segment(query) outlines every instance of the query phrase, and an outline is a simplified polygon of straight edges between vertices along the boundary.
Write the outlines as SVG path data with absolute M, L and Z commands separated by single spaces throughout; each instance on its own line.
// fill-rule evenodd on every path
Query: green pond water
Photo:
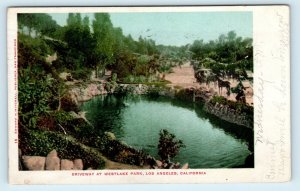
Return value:
M 187 102 L 165 97 L 151 98 L 147 96 L 125 96 L 108 95 L 96 97 L 89 101 L 85 102 L 81 105 L 81 110 L 87 111 L 86 116 L 89 121 L 96 127 L 95 133 L 100 135 L 106 131 L 110 131 L 114 133 L 118 139 L 124 141 L 129 145 L 137 149 L 143 150 L 156 158 L 159 158 L 157 154 L 157 146 L 159 138 L 159 130 L 166 129 L 170 132 L 176 135 L 177 138 L 182 140 L 186 147 L 181 149 L 179 154 L 173 160 L 182 164 L 189 163 L 190 168 L 224 168 L 235 167 L 243 165 L 246 158 L 249 154 L 248 146 L 251 132 L 247 132 L 244 127 L 237 126 L 220 120 L 215 117 L 209 116 L 203 112 L 202 107 L 193 103 Z

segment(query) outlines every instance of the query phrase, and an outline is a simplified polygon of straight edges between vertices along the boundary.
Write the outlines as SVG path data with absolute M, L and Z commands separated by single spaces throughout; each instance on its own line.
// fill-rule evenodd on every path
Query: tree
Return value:
M 22 14 L 18 14 L 18 28 L 23 32 L 24 27 L 27 27 L 28 31 L 28 35 L 30 36 L 33 29 L 38 33 L 41 35 L 46 35 L 52 37 L 53 37 L 55 33 L 60 27 L 56 22 L 57 21 L 53 20 L 51 16 L 47 14 L 43 13 L 20 13 Z
M 123 34 L 122 29 L 118 27 L 119 28 L 114 28 L 113 31 L 113 40 L 114 38 L 113 47 L 113 51 L 115 55 L 118 54 L 119 54 L 125 50 L 125 44 L 124 40 L 125 38 Z
M 111 22 L 110 17 L 108 13 L 95 13 L 94 16 L 95 18 L 93 22 L 94 42 L 95 40 L 96 45 L 95 49 L 92 54 L 94 55 L 93 58 L 94 58 L 96 63 L 95 62 L 96 78 L 98 74 L 98 70 L 99 66 L 102 72 L 104 70 L 106 65 L 112 60 L 113 56 L 113 26 Z
M 70 13 L 67 20 L 67 26 L 64 27 L 64 40 L 67 44 L 68 47 L 66 51 L 62 53 L 61 57 L 65 60 L 63 63 L 67 68 L 76 70 L 78 72 L 83 71 L 87 71 L 84 69 L 92 68 L 94 64 L 94 59 L 91 54 L 95 49 L 95 45 L 94 40 L 92 34 L 90 30 L 90 22 L 87 16 L 82 19 L 79 13 L 76 14 Z
M 165 161 L 169 163 L 171 158 L 175 157 L 179 152 L 179 150 L 181 147 L 185 147 L 185 146 L 181 140 L 176 139 L 175 135 L 170 133 L 166 129 L 162 129 L 159 134 L 160 135 L 158 147 L 158 155 L 161 157 L 162 161 Z
M 33 28 L 34 29 L 37 24 L 36 14 L 28 13 L 19 13 L 18 16 L 18 25 L 19 29 L 22 29 L 22 31 L 24 27 L 27 27 L 28 29 L 28 35 L 30 36 Z

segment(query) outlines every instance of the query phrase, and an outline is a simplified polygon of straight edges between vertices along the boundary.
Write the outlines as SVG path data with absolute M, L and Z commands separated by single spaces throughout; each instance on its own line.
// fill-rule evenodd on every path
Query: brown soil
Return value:
M 171 86 L 179 86 L 183 88 L 197 87 L 198 89 L 200 86 L 198 82 L 197 82 L 195 77 L 194 76 L 194 72 L 193 68 L 190 64 L 190 62 L 186 62 L 185 64 L 180 67 L 174 67 L 172 70 L 173 72 L 165 76 L 165 80 L 167 80 L 171 82 Z

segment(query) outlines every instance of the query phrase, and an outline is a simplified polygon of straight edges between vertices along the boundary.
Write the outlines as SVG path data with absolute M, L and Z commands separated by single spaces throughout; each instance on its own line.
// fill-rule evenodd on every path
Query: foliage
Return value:
M 104 88 L 108 91 L 106 92 L 112 93 L 115 89 L 117 86 L 118 85 L 116 81 L 117 79 L 117 74 L 115 73 L 113 73 L 110 81 L 108 83 L 107 81 Z
M 50 102 L 52 101 L 53 95 L 51 94 L 52 90 L 53 79 L 46 75 L 43 75 L 43 73 L 35 72 L 32 68 L 31 72 L 29 68 L 23 69 L 20 68 L 19 75 L 18 97 L 19 99 L 19 112 L 20 120 L 23 125 L 28 125 L 28 127 L 35 128 L 38 120 L 39 115 L 46 114 L 50 109 Z M 34 74 L 34 78 L 30 77 Z
M 79 79 L 86 80 L 90 79 L 91 74 L 91 70 L 87 68 L 79 68 L 75 70 L 72 70 L 71 74 L 74 79 Z
M 229 64 L 236 64 L 235 67 L 240 69 L 249 70 L 253 71 L 253 50 L 252 39 L 239 37 L 237 35 L 234 31 L 230 31 L 227 35 L 221 34 L 217 40 L 206 43 L 202 40 L 198 40 L 194 41 L 190 48 L 190 51 L 193 52 L 193 59 L 197 60 L 201 62 L 200 64 L 206 67 L 210 68 L 216 64 L 214 63 L 206 63 L 207 60 L 203 59 L 210 59 L 215 62 L 219 63 L 218 67 L 222 65 L 225 67 Z M 213 69 L 219 71 L 223 68 L 215 68 Z
M 101 138 L 97 137 L 93 140 L 94 146 L 98 149 L 109 158 L 114 161 L 115 161 L 128 164 L 141 166 L 148 162 L 147 156 L 144 152 L 140 151 L 128 146 L 120 141 L 110 137 L 106 132 Z
M 72 99 L 69 95 L 66 95 L 62 97 L 61 100 L 61 108 L 63 111 L 67 111 L 67 112 L 71 111 L 78 112 L 79 110 L 79 109 L 76 103 Z
M 54 115 L 57 123 L 64 125 L 68 123 L 68 122 L 73 120 L 73 118 L 68 112 L 64 111 L 57 111 L 59 112 L 55 112 Z
M 34 65 L 42 65 L 46 56 L 49 54 L 55 53 L 54 52 L 46 43 L 43 39 L 39 38 L 32 38 L 22 34 L 19 34 L 18 39 L 18 67 L 21 68 L 30 67 Z
M 164 129 L 162 129 L 159 134 L 160 135 L 158 147 L 158 154 L 161 158 L 164 161 L 168 161 L 172 158 L 176 156 L 179 152 L 179 150 L 181 147 L 185 147 L 185 146 L 182 141 L 183 140 L 178 140 L 174 134 L 172 134 L 166 130 Z
M 51 119 L 47 117 L 52 110 L 57 108 L 59 104 L 60 95 L 62 95 L 65 88 L 58 78 L 56 71 L 51 65 L 45 62 L 45 56 L 54 52 L 51 47 L 48 46 L 42 38 L 33 38 L 23 35 L 19 35 L 18 44 L 19 48 L 18 55 L 18 87 L 19 109 L 20 122 L 21 124 L 30 128 L 35 128 L 39 121 L 51 121 Z M 44 119 L 39 119 L 42 117 Z
M 193 91 L 189 90 L 191 89 L 186 89 L 178 88 L 178 91 L 176 91 L 175 96 L 176 98 L 182 100 L 186 100 L 190 101 L 193 100 Z

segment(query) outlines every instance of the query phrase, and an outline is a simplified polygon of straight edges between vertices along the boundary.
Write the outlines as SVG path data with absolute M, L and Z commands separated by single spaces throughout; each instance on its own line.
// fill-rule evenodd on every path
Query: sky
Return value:
M 157 13 L 109 13 L 114 27 L 121 27 L 124 35 L 130 34 L 136 41 L 141 36 L 146 38 L 155 40 L 156 44 L 181 46 L 182 45 L 191 44 L 194 40 L 198 40 L 202 39 L 206 42 L 217 39 L 222 34 L 226 34 L 230 31 L 235 31 L 239 36 L 252 38 L 252 31 L 253 25 L 252 16 L 252 12 L 184 12 L 173 13 L 161 12 Z M 66 20 L 69 14 L 59 13 L 50 14 L 57 23 L 62 26 L 66 25 Z M 86 15 L 93 19 L 93 14 L 83 14 L 82 17 Z

